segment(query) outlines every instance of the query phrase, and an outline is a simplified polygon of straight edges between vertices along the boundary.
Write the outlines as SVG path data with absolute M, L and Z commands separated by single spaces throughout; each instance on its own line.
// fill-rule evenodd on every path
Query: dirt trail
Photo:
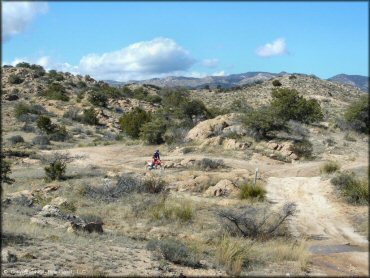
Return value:
M 309 240 L 310 249 L 313 254 L 313 268 L 318 274 L 335 275 L 368 275 L 368 254 L 367 250 L 368 242 L 366 238 L 354 231 L 354 229 L 345 218 L 345 214 L 342 206 L 331 197 L 334 196 L 333 188 L 329 180 L 322 181 L 320 177 L 286 177 L 282 178 L 270 177 L 267 184 L 267 198 L 278 206 L 285 202 L 291 201 L 296 203 L 298 211 L 296 216 L 290 223 L 290 228 L 296 236 L 307 237 Z
M 358 275 L 368 275 L 368 252 L 364 252 L 368 247 L 367 239 L 355 232 L 353 228 L 346 219 L 345 205 L 334 198 L 333 188 L 328 179 L 324 181 L 318 176 L 320 167 L 324 161 L 317 161 L 289 164 L 272 160 L 257 154 L 253 156 L 251 160 L 238 159 L 207 154 L 198 154 L 174 155 L 170 153 L 162 157 L 165 161 L 183 159 L 189 157 L 200 159 L 206 157 L 214 159 L 223 159 L 226 165 L 230 167 L 232 172 L 244 172 L 252 174 L 258 166 L 262 178 L 267 181 L 267 198 L 278 206 L 287 201 L 295 202 L 299 211 L 297 215 L 290 223 L 291 229 L 295 235 L 308 238 L 309 247 L 313 255 L 312 275 L 347 275 L 351 276 Z M 95 147 L 77 148 L 67 150 L 73 155 L 84 155 L 84 159 L 72 162 L 81 166 L 96 165 L 111 171 L 124 172 L 131 172 L 144 171 L 144 162 L 149 160 L 153 150 L 153 146 L 139 146 L 112 145 Z M 368 165 L 367 160 L 361 156 L 354 161 L 348 162 L 345 168 L 349 169 Z M 167 169 L 166 174 L 175 174 L 175 170 Z

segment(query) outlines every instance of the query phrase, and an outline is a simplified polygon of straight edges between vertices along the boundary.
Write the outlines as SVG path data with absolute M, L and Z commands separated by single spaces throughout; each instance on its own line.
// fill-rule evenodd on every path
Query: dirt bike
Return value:
M 145 166 L 145 170 L 159 170 L 163 171 L 164 169 L 164 163 L 161 161 L 159 160 L 155 162 L 153 166 L 151 161 L 147 161 Z

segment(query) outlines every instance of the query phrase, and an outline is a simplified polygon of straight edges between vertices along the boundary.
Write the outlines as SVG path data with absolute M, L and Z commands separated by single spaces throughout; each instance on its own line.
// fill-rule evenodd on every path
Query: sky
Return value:
M 6 2 L 2 1 L 2 64 L 16 64 L 22 61 L 39 64 L 49 70 L 68 71 L 75 74 L 88 74 L 99 80 L 115 80 L 119 81 L 140 80 L 159 77 L 176 76 L 203 77 L 209 75 L 219 76 L 246 72 L 261 71 L 277 73 L 282 72 L 314 74 L 322 78 L 328 78 L 341 73 L 369 76 L 369 52 L 369 27 L 368 2 L 185 2 Z

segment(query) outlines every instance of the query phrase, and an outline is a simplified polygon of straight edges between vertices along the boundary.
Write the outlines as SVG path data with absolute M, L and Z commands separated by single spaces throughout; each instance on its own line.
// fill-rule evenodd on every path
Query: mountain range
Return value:
M 245 72 L 247 73 L 234 74 L 223 76 L 208 76 L 200 78 L 177 76 L 171 76 L 163 78 L 156 78 L 145 80 L 131 80 L 126 82 L 122 82 L 110 80 L 106 80 L 104 81 L 113 86 L 122 86 L 128 84 L 148 84 L 163 87 L 175 87 L 202 88 L 206 86 L 213 88 L 220 86 L 223 88 L 229 88 L 238 86 L 242 86 L 275 78 L 280 76 L 291 75 L 290 73 L 284 72 L 277 73 L 261 72 Z M 365 92 L 368 92 L 368 76 L 339 74 L 327 79 L 329 81 L 335 82 L 343 84 L 348 84 L 358 88 Z M 300 75 L 318 77 L 314 75 L 298 74 L 294 73 L 293 75 Z

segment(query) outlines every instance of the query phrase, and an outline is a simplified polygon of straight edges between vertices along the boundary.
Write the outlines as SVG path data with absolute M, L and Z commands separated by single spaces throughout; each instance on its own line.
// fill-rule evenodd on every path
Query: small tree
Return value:
M 164 143 L 164 138 L 163 138 L 166 131 L 166 124 L 158 118 L 153 121 L 145 123 L 142 125 L 140 134 L 140 138 L 150 144 L 159 144 Z
M 71 162 L 76 159 L 80 158 L 82 157 L 76 156 L 70 156 L 69 153 L 65 152 L 66 153 L 54 153 L 50 156 L 42 159 L 49 164 L 49 165 L 44 168 L 46 176 L 45 179 L 46 181 L 61 180 L 65 178 L 65 174 L 67 166 L 67 164 Z
M 134 110 L 128 113 L 127 113 L 119 119 L 119 122 L 122 130 L 126 132 L 127 134 L 133 138 L 138 138 L 139 136 L 142 125 L 150 121 L 150 114 L 148 113 L 144 110 L 140 108 L 135 108 Z
M 363 95 L 359 100 L 351 104 L 347 109 L 344 115 L 345 119 L 352 129 L 356 130 L 356 131 L 365 133 L 369 132 L 370 128 L 369 115 L 369 102 L 368 95 Z
M 38 128 L 42 131 L 46 133 L 46 134 L 50 134 L 53 133 L 56 127 L 56 125 L 52 123 L 49 117 L 45 116 L 40 116 L 37 121 L 36 123 Z
M 9 174 L 11 174 L 11 163 L 9 161 L 5 160 L 2 157 L 1 162 L 1 183 L 5 183 L 10 184 L 14 183 L 15 180 L 9 177 Z
M 99 121 L 97 117 L 97 114 L 94 108 L 90 107 L 92 108 L 86 109 L 84 109 L 83 112 L 82 118 L 82 122 L 91 125 L 98 125 L 99 123 Z
M 273 80 L 272 85 L 276 87 L 282 86 L 282 84 L 279 80 L 275 79 L 277 80 Z
M 100 92 L 94 91 L 90 93 L 89 99 L 90 103 L 96 106 L 104 107 L 108 106 L 107 105 L 108 98 L 107 97 L 104 93 Z

